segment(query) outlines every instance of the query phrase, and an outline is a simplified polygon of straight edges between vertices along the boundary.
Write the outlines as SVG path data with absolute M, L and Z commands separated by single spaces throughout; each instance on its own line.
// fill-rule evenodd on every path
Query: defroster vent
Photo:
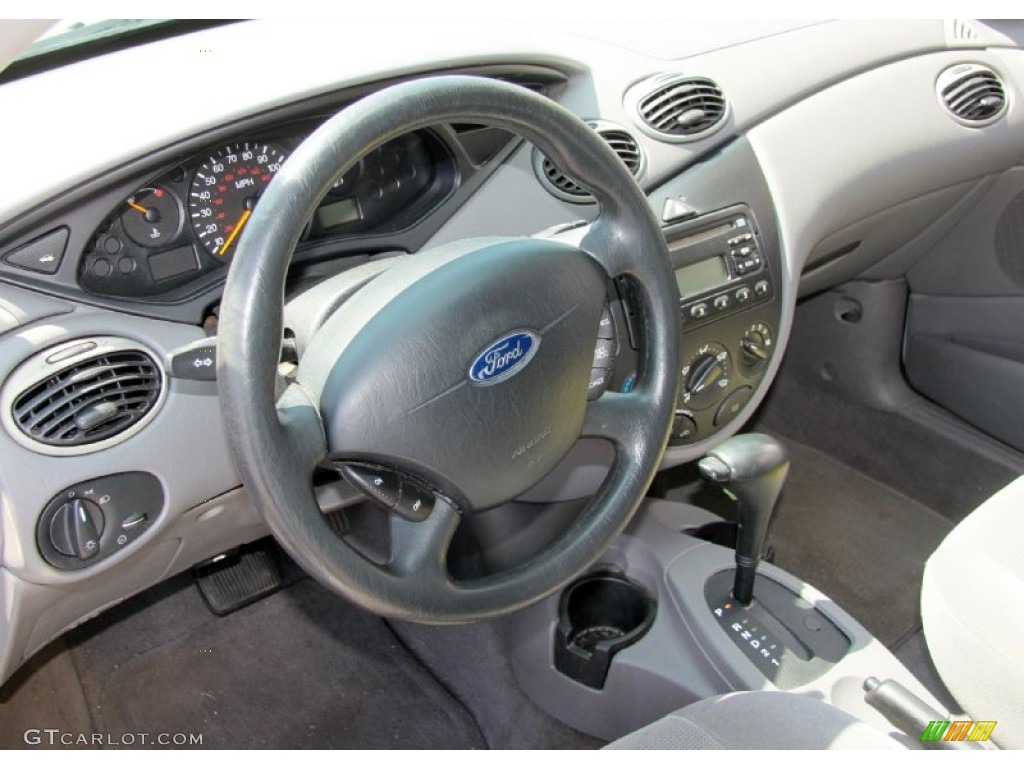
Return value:
M 25 362 L 6 383 L 3 394 L 4 421 L 29 441 L 28 447 L 48 453 L 82 453 L 104 447 L 137 431 L 154 412 L 164 393 L 163 371 L 152 355 L 133 342 L 111 337 L 82 339 L 47 350 Z

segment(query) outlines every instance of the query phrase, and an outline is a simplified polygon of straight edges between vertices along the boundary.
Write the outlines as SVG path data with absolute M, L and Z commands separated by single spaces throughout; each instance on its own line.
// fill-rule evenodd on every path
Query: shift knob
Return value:
M 789 464 L 785 449 L 778 440 L 763 434 L 746 434 L 731 438 L 708 453 L 698 464 L 699 470 L 705 479 L 722 487 L 738 504 L 738 517 L 739 527 L 736 551 L 737 569 L 733 597 L 746 606 L 752 601 L 754 582 L 770 520 L 787 475 Z

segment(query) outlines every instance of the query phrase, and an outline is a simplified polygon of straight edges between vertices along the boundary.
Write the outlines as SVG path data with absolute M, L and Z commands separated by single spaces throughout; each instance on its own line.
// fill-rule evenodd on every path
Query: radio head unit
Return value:
M 737 206 L 690 224 L 687 231 L 670 238 L 668 244 L 680 295 L 681 319 L 684 327 L 692 327 L 770 300 L 773 294 L 772 280 L 750 212 L 745 206 Z

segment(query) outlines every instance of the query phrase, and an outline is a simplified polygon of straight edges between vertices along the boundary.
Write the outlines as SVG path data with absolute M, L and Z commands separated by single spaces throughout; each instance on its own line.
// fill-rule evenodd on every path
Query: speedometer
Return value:
M 260 196 L 286 159 L 285 153 L 273 144 L 254 142 L 239 142 L 227 146 L 209 158 L 195 173 L 190 187 L 188 205 L 191 224 L 201 243 L 211 255 L 224 259 L 229 257 Z

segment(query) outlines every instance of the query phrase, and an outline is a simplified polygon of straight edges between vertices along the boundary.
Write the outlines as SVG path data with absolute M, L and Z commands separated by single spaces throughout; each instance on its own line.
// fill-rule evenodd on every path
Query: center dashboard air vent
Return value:
M 941 73 L 936 82 L 936 90 L 942 104 L 956 121 L 971 127 L 981 127 L 992 123 L 997 120 L 1005 113 L 1007 106 L 1007 95 L 1003 82 L 993 70 L 981 64 L 963 63 L 948 68 Z
M 1 416 L 6 428 L 19 443 L 35 451 L 52 455 L 78 455 L 102 449 L 122 441 L 138 431 L 153 417 L 165 394 L 163 369 L 150 352 L 137 343 L 113 336 L 74 340 L 43 351 L 25 361 L 9 378 L 0 392 Z
M 627 131 L 619 126 L 609 122 L 597 120 L 586 121 L 610 147 L 634 177 L 639 178 L 643 172 L 645 167 L 644 156 L 637 140 Z M 580 204 L 594 202 L 593 196 L 579 185 L 539 151 L 535 150 L 533 158 L 534 170 L 542 184 L 555 196 L 568 202 Z
M 663 141 L 676 142 L 686 142 L 701 139 L 717 131 L 724 123 L 728 115 L 729 104 L 721 88 L 710 78 L 679 73 L 667 73 L 654 76 L 630 88 L 626 95 L 627 109 L 636 116 L 638 125 L 648 134 Z

